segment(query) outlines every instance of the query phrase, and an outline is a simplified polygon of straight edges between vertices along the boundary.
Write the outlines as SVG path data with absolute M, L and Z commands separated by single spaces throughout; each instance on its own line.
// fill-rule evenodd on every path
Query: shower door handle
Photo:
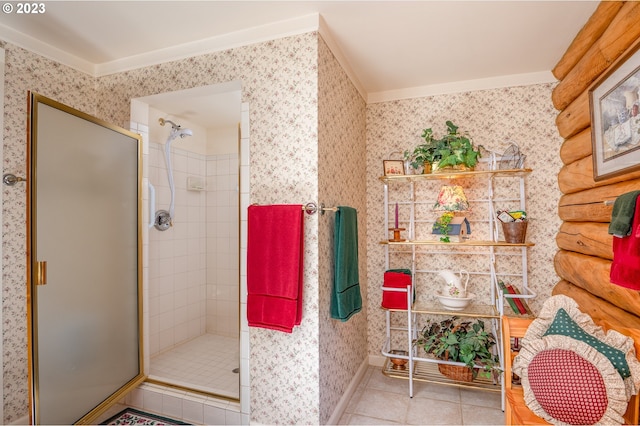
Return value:
M 47 283 L 47 262 L 45 261 L 39 261 L 35 263 L 35 275 L 34 279 L 36 285 L 46 285 Z

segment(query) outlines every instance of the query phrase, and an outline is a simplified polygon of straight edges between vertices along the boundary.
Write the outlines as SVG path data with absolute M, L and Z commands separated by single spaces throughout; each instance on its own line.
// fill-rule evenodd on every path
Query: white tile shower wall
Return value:
M 248 424 L 241 414 L 239 403 L 227 401 L 181 390 L 172 389 L 148 383 L 144 383 L 126 396 L 124 401 L 128 406 L 145 410 L 195 424 L 215 425 L 231 425 Z
M 240 272 L 241 278 L 240 287 L 241 327 L 240 345 L 240 404 L 185 392 L 182 398 L 183 420 L 197 424 L 237 424 L 248 425 L 250 414 L 249 336 L 249 331 L 246 319 L 246 301 L 247 297 L 246 280 L 247 220 L 246 212 L 250 203 L 249 188 L 250 165 L 249 148 L 249 103 L 242 103 L 241 132 L 242 136 L 239 163 L 241 181 L 240 192 L 240 222 L 242 231 L 240 241 L 241 255 Z M 164 411 L 162 404 L 164 392 L 172 390 L 170 388 L 144 383 L 126 397 L 127 405 L 150 410 L 157 409 L 160 414 Z M 144 173 L 152 183 L 157 184 L 159 177 L 166 180 L 166 175 L 159 174 L 159 168 L 164 173 L 164 158 L 162 148 L 155 144 L 149 144 L 148 129 L 145 125 L 143 132 Z M 148 265 L 149 249 L 148 239 L 144 237 L 145 243 L 145 298 L 149 301 L 149 269 Z M 149 321 L 145 321 L 145 345 L 148 345 L 149 325 Z M 157 231 L 153 229 L 142 231 L 151 235 Z M 145 217 L 149 217 L 147 203 L 145 203 Z M 139 124 L 131 122 L 132 130 Z M 145 201 L 149 201 L 145 188 Z
M 206 332 L 231 337 L 239 337 L 239 236 L 239 156 L 234 154 L 208 156 L 206 161 L 207 167 L 206 215 L 207 229 L 207 287 Z
M 175 188 L 175 215 L 172 227 L 165 231 L 160 231 L 153 228 L 149 230 L 149 349 L 151 356 L 204 333 L 206 326 L 206 224 L 205 220 L 206 204 L 206 196 L 204 192 L 186 190 L 187 176 L 193 176 L 204 179 L 206 171 L 206 160 L 204 156 L 172 147 L 172 160 Z M 168 211 L 171 198 L 164 157 L 164 145 L 149 143 L 149 179 L 156 189 L 156 210 L 163 209 Z

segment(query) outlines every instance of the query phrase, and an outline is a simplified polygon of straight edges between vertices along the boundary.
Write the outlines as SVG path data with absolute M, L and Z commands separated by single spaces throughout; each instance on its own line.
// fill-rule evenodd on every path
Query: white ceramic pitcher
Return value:
M 460 271 L 458 277 L 452 270 L 442 270 L 438 272 L 438 275 L 444 279 L 446 283 L 443 288 L 442 295 L 445 296 L 461 298 L 465 298 L 467 294 L 467 287 L 469 279 L 469 274 L 467 271 L 463 270 Z M 463 285 L 462 282 L 463 275 L 466 275 L 466 278 Z

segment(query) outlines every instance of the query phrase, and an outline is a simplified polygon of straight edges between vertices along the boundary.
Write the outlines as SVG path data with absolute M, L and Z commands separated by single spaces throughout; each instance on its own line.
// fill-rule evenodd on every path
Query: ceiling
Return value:
M 596 1 L 265 1 L 43 1 L 44 13 L 17 14 L 17 3 L 7 3 L 14 9 L 0 14 L 0 38 L 96 76 L 295 34 L 319 30 L 368 103 L 433 94 L 554 81 L 550 71 L 598 5 Z

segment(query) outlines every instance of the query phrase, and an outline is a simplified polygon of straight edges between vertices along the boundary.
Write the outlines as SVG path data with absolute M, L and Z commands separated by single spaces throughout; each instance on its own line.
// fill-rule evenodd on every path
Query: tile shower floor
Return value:
M 239 367 L 239 339 L 209 334 L 204 334 L 179 346 L 159 354 L 151 358 L 150 378 L 168 383 L 232 398 L 239 398 L 239 374 L 232 371 Z
M 363 378 L 339 421 L 340 425 L 391 425 L 395 424 L 412 425 L 504 425 L 504 414 L 501 408 L 500 393 L 474 390 L 414 381 L 414 398 L 408 398 L 408 384 L 406 380 L 390 378 L 383 375 L 379 366 L 369 366 Z

